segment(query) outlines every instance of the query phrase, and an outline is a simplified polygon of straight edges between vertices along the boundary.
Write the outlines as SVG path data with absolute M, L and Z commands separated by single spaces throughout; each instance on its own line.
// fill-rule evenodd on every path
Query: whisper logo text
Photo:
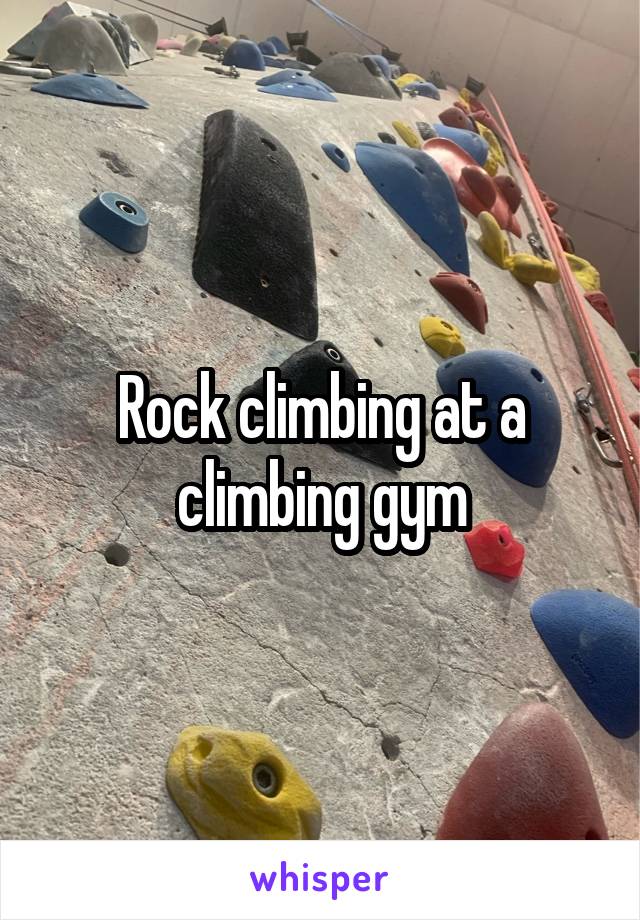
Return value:
M 372 874 L 362 871 L 354 873 L 352 878 L 347 872 L 339 871 L 309 871 L 308 863 L 303 863 L 301 871 L 288 870 L 286 861 L 281 861 L 280 871 L 274 870 L 269 873 L 263 872 L 258 873 L 250 871 L 249 875 L 256 892 L 287 891 L 299 891 L 330 892 L 332 900 L 337 900 L 337 895 L 350 889 L 361 892 L 380 891 L 383 879 L 390 874 L 385 871 L 377 871 Z

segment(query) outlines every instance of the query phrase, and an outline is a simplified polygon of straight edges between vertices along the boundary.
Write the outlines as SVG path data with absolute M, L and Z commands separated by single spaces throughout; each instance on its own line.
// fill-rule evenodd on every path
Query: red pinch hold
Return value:
M 585 297 L 596 311 L 614 328 L 616 328 L 616 320 L 612 309 L 605 294 L 602 291 L 586 292 Z
M 524 545 L 515 539 L 508 525 L 500 520 L 487 520 L 480 523 L 469 532 L 463 535 L 476 568 L 487 573 L 513 579 L 519 577 L 523 570 L 525 551 Z
M 455 106 L 451 106 L 439 114 L 439 118 L 442 124 L 448 126 L 472 131 L 477 134 L 475 126 L 472 121 L 462 110 Z
M 477 283 L 467 276 L 461 273 L 451 272 L 441 272 L 429 279 L 432 286 L 476 328 L 480 333 L 484 334 L 488 317 L 488 309 L 484 295 Z
M 515 214 L 521 204 L 522 194 L 520 187 L 510 175 L 496 175 L 493 180 L 495 184 L 502 193 L 511 211 Z

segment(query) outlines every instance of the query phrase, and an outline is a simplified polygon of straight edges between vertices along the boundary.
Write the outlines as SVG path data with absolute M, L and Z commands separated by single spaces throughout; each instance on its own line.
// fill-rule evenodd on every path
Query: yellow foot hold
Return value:
M 422 143 L 416 132 L 411 126 L 404 122 L 400 121 L 393 121 L 392 125 L 396 131 L 409 147 L 416 149 L 422 149 Z
M 407 73 L 396 78 L 394 82 L 401 90 L 405 86 L 413 82 L 427 82 L 423 77 L 415 73 Z
M 506 166 L 505 156 L 500 143 L 494 132 L 490 128 L 486 127 L 478 121 L 476 125 L 480 134 L 487 142 L 489 146 L 489 156 L 499 165 Z M 484 169 L 487 168 L 485 163 Z M 490 173 L 493 175 L 496 173 Z
M 209 725 L 192 725 L 181 732 L 167 764 L 166 781 L 170 794 L 198 836 L 204 839 L 319 839 L 321 827 L 321 805 L 311 789 L 281 752 L 265 734 L 228 730 Z
M 586 292 L 592 292 L 601 290 L 601 282 L 599 272 L 591 263 L 584 259 L 570 253 L 565 253 L 567 260 L 576 279 Z
M 509 268 L 510 258 L 507 238 L 491 213 L 487 212 L 481 212 L 478 217 L 481 230 L 481 235 L 479 239 L 480 245 L 484 253 L 492 259 L 500 268 L 505 269 Z
M 520 283 L 531 287 L 537 282 L 555 283 L 559 281 L 559 271 L 553 262 L 528 253 L 517 253 L 509 258 L 508 268 Z
M 445 358 L 461 355 L 466 351 L 459 328 L 438 316 L 425 316 L 420 321 L 420 331 L 424 342 L 440 355 Z

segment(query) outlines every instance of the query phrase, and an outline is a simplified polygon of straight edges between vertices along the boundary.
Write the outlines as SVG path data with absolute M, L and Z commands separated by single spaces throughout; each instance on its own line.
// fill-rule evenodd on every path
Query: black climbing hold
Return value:
M 321 145 L 323 150 L 330 159 L 345 172 L 349 172 L 351 168 L 350 162 L 347 156 L 341 148 L 330 142 L 326 142 Z
M 206 27 L 206 31 L 209 36 L 212 36 L 222 34 L 227 34 L 227 26 L 225 17 L 222 17 L 214 23 Z
M 281 142 L 254 121 L 232 110 L 224 110 L 208 116 L 205 123 L 203 172 L 199 224 L 193 260 L 193 275 L 198 284 L 209 293 L 228 301 L 310 342 L 317 336 L 318 318 L 314 248 L 307 199 L 302 180 L 294 160 Z
M 329 395 L 329 371 L 338 368 L 343 369 L 343 387 L 345 395 L 356 395 L 356 382 L 360 377 L 340 349 L 329 341 L 319 340 L 293 353 L 280 366 L 281 380 L 290 382 L 290 391 L 293 396 L 310 398 L 317 397 L 325 397 Z M 392 444 L 383 443 L 361 443 L 340 441 L 332 444 L 336 449 L 348 452 L 390 470 L 397 470 L 399 466 L 394 457 Z M 240 395 L 240 399 L 248 396 L 261 397 L 264 391 L 263 376 L 252 385 L 244 389 Z
M 113 192 L 105 192 L 97 196 L 82 209 L 79 215 L 81 221 L 92 230 L 117 247 L 127 252 L 136 253 L 144 249 L 147 242 L 149 221 L 145 211 L 139 203 L 130 197 Z
M 485 88 L 485 84 L 477 80 L 470 76 L 467 76 L 465 87 L 475 96 L 479 96 Z
M 327 58 L 313 70 L 313 76 L 329 85 L 336 92 L 375 98 L 398 99 L 398 96 L 388 81 L 381 74 L 377 75 L 371 72 L 369 65 L 378 66 L 373 62 L 364 60 L 362 56 L 349 52 L 341 52 Z
M 299 46 L 296 51 L 296 57 L 298 61 L 312 66 L 314 67 L 322 63 L 322 58 L 321 58 L 305 46 Z
M 432 138 L 437 136 L 434 128 L 429 123 L 420 121 L 416 122 L 416 126 L 423 140 L 428 140 Z
M 399 62 L 402 54 L 402 52 L 398 52 L 392 51 L 387 47 L 383 45 L 381 52 L 384 57 L 391 63 L 395 63 Z
M 431 70 L 428 80 L 439 89 L 447 89 L 447 85 L 445 81 L 440 72 L 436 70 Z
M 106 19 L 99 20 L 100 24 L 107 33 L 113 42 L 126 68 L 130 67 L 131 34 L 128 27 L 123 21 L 116 17 L 110 17 Z
M 308 41 L 309 33 L 309 31 L 301 32 L 286 33 L 287 41 L 290 49 L 293 51 L 300 46 L 306 46 Z
M 379 132 L 378 135 L 379 139 L 384 143 L 389 144 L 397 144 L 397 140 L 394 136 L 387 132 Z

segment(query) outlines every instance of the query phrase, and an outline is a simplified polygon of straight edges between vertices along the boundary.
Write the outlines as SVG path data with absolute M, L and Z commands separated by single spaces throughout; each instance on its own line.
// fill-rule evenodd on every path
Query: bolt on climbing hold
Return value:
M 403 91 L 413 97 L 424 97 L 439 100 L 441 97 L 438 88 L 432 83 L 424 81 L 415 81 L 403 85 Z
M 480 288 L 475 281 L 462 273 L 448 272 L 443 272 L 429 278 L 431 285 L 474 326 L 478 331 L 484 334 L 488 317 L 488 310 L 485 298 Z
M 502 269 L 508 269 L 510 257 L 507 237 L 503 232 L 492 214 L 486 211 L 482 211 L 478 216 L 481 234 L 478 241 L 481 248 L 486 255 L 490 258 Z
M 330 142 L 324 142 L 321 146 L 326 155 L 341 169 L 345 172 L 350 172 L 351 166 L 349 159 L 342 149 Z
M 405 122 L 397 120 L 392 122 L 392 125 L 401 138 L 403 139 L 408 146 L 414 149 L 421 149 L 422 145 L 421 141 L 417 134 L 412 127 Z
M 443 357 L 447 358 L 463 354 L 465 350 L 460 331 L 455 325 L 437 316 L 426 316 L 420 319 L 419 326 L 421 335 L 425 343 Z
M 578 282 L 586 292 L 595 292 L 601 290 L 601 285 L 599 272 L 590 262 L 571 253 L 566 253 L 566 258 L 575 277 Z
M 439 117 L 441 123 L 447 126 L 472 131 L 477 133 L 474 123 L 471 118 L 456 106 L 452 106 L 440 112 Z
M 636 366 L 631 368 L 627 371 L 627 375 L 630 380 L 637 390 L 640 390 L 640 368 Z
M 511 579 L 519 578 L 524 567 L 525 547 L 513 535 L 509 526 L 504 522 L 497 520 L 487 520 L 479 523 L 469 532 L 463 535 L 475 566 L 479 570 L 493 575 Z
M 513 276 L 521 283 L 527 286 L 532 286 L 538 282 L 555 283 L 559 281 L 559 270 L 555 264 L 549 260 L 540 258 L 532 254 L 519 252 L 508 257 L 506 266 Z
M 437 839 L 607 839 L 608 835 L 588 764 L 581 747 L 569 725 L 550 704 L 530 703 L 519 707 L 496 728 L 465 772 L 447 803 L 437 834 Z
M 379 138 L 383 143 L 395 145 L 397 144 L 397 140 L 394 136 L 387 132 L 379 132 L 378 135 Z
M 255 732 L 233 731 L 209 725 L 191 725 L 181 732 L 169 758 L 166 771 L 167 787 L 172 797 L 200 839 L 302 839 L 319 839 L 321 827 L 321 806 L 312 790 L 280 750 L 266 735 Z
M 415 123 L 421 138 L 424 141 L 430 139 L 436 136 L 436 132 L 433 126 L 426 122 L 420 121 Z
M 484 166 L 489 154 L 489 148 L 488 144 L 479 134 L 465 129 L 450 127 L 443 124 L 437 124 L 433 126 L 433 132 L 431 136 L 438 136 L 449 140 L 461 147 L 479 166 Z
M 337 102 L 337 98 L 331 90 L 327 89 L 321 81 L 316 81 L 312 76 L 308 76 L 305 80 L 298 79 L 291 82 L 276 82 L 266 85 L 258 85 L 258 91 L 268 94 L 278 96 L 283 96 L 307 99 L 316 101 Z
M 256 43 L 248 40 L 235 40 L 227 47 L 222 63 L 226 66 L 234 65 L 239 68 L 261 71 L 267 70 L 262 52 Z
M 38 93 L 97 104 L 119 106 L 134 108 L 148 108 L 150 104 L 121 85 L 106 77 L 97 74 L 87 73 L 73 73 L 55 76 L 45 82 L 32 85 L 31 90 Z
M 141 252 L 147 244 L 149 225 L 149 220 L 145 211 L 139 203 L 132 198 L 113 192 L 103 192 L 97 196 L 80 211 L 79 218 L 85 225 L 111 243 L 126 252 L 135 253 Z
M 395 78 L 395 83 L 401 90 L 413 82 L 424 83 L 428 82 L 422 77 L 415 73 L 405 73 Z
M 533 623 L 551 655 L 583 703 L 606 731 L 618 738 L 629 738 L 639 730 L 639 640 L 640 612 L 637 607 L 622 599 L 602 591 L 566 589 L 546 594 L 535 601 L 530 610 Z

